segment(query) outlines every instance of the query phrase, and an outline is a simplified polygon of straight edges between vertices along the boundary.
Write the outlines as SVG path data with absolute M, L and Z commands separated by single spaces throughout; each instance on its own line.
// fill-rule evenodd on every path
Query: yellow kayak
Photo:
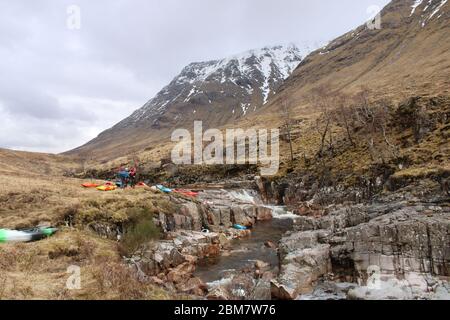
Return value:
M 95 188 L 100 191 L 112 191 L 117 189 L 117 187 L 115 186 L 102 186 Z

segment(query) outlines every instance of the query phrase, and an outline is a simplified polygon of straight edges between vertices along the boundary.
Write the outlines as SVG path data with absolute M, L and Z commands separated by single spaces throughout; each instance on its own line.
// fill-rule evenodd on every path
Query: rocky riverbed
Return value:
M 385 192 L 364 203 L 345 203 L 323 206 L 313 200 L 297 203 L 297 212 L 301 215 L 294 226 L 295 230 L 286 234 L 279 243 L 280 269 L 278 277 L 271 281 L 272 297 L 279 299 L 450 299 L 448 279 L 450 274 L 450 204 L 448 196 L 439 190 L 439 185 L 431 181 L 426 181 L 391 192 Z
M 160 214 L 156 222 L 164 230 L 165 239 L 145 245 L 126 261 L 137 271 L 141 279 L 152 282 L 174 292 L 192 295 L 202 298 L 215 299 L 270 298 L 270 281 L 278 271 L 277 243 L 285 232 L 292 229 L 291 218 L 283 208 L 269 206 L 263 203 L 255 190 L 234 190 L 210 189 L 201 191 L 196 201 L 173 197 L 170 199 L 179 204 L 179 212 L 172 215 Z M 245 230 L 238 230 L 232 227 L 237 224 L 248 228 Z M 246 284 L 244 289 L 237 289 L 232 286 Z M 265 290 L 261 290 L 261 281 L 264 281 Z
M 301 299 L 449 299 L 450 251 L 450 203 L 447 195 L 439 191 L 439 185 L 430 181 L 408 186 L 393 192 L 382 192 L 368 201 L 348 201 L 351 195 L 345 196 L 343 189 L 338 191 L 344 201 L 336 201 L 337 197 L 333 190 L 318 190 L 311 196 L 299 199 L 292 196 L 306 194 L 311 190 L 294 190 L 292 185 L 282 186 L 257 181 L 255 185 L 260 189 L 232 190 L 215 189 L 202 191 L 196 201 L 174 198 L 180 205 L 179 213 L 172 215 L 160 215 L 157 222 L 165 232 L 165 240 L 146 245 L 128 261 L 143 278 L 173 291 L 209 299 Z M 231 228 L 236 224 L 247 226 L 249 230 L 238 230 Z M 288 206 L 269 206 L 269 202 Z M 357 190 L 351 190 L 351 194 L 358 194 Z M 326 194 L 332 198 L 328 203 Z

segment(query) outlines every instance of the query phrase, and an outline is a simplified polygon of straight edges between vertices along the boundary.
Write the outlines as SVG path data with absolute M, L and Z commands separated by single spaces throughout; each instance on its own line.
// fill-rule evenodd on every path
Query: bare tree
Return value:
M 328 142 L 330 150 L 332 150 L 333 143 L 332 132 L 331 128 L 333 116 L 331 111 L 333 103 L 333 98 L 326 86 L 320 86 L 313 89 L 311 96 L 311 102 L 317 109 L 321 111 L 321 115 L 316 121 L 316 129 L 321 137 L 320 149 L 317 154 L 318 159 L 319 158 L 323 157 L 324 153 L 325 146 L 328 136 Z
M 372 160 L 376 162 L 379 155 L 384 163 L 385 161 L 382 150 L 377 150 L 375 143 L 377 138 L 381 135 L 382 140 L 386 143 L 392 156 L 397 158 L 398 154 L 398 149 L 388 138 L 387 131 L 389 119 L 389 103 L 384 100 L 380 100 L 377 102 L 371 103 L 369 99 L 371 93 L 368 88 L 363 88 L 359 93 L 355 95 L 354 100 L 355 105 L 354 110 L 354 116 L 367 133 L 368 144 Z
M 351 145 L 354 147 L 356 146 L 352 136 L 352 132 L 354 128 L 353 110 L 350 104 L 350 100 L 348 96 L 343 94 L 337 94 L 335 98 L 336 105 L 336 109 L 334 114 L 337 124 L 345 129 L 347 137 Z
M 354 112 L 355 110 L 355 116 L 358 122 L 360 123 L 367 133 L 367 140 L 370 153 L 373 162 L 377 162 L 377 152 L 375 147 L 376 127 L 376 119 L 374 111 L 371 107 L 369 98 L 371 93 L 367 87 L 363 87 L 353 98 L 355 105 Z
M 290 159 L 292 165 L 294 161 L 294 155 L 292 137 L 292 125 L 290 112 L 292 101 L 287 99 L 283 101 L 283 112 L 285 120 L 285 125 L 287 133 L 289 143 L 290 151 Z

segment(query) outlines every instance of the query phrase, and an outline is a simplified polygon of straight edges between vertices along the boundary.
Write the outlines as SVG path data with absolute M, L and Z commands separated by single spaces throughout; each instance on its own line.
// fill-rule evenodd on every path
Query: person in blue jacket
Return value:
M 124 168 L 126 169 L 120 169 L 118 176 L 121 182 L 121 188 L 124 189 L 127 187 L 129 181 L 130 175 L 128 168 Z

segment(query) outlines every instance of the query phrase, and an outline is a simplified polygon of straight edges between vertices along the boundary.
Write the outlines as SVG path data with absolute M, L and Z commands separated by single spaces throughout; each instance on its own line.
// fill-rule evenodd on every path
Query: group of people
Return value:
M 117 174 L 120 181 L 120 187 L 123 189 L 128 188 L 126 187 L 131 186 L 133 189 L 136 185 L 136 182 L 137 170 L 135 167 L 131 168 L 132 169 L 120 167 Z

